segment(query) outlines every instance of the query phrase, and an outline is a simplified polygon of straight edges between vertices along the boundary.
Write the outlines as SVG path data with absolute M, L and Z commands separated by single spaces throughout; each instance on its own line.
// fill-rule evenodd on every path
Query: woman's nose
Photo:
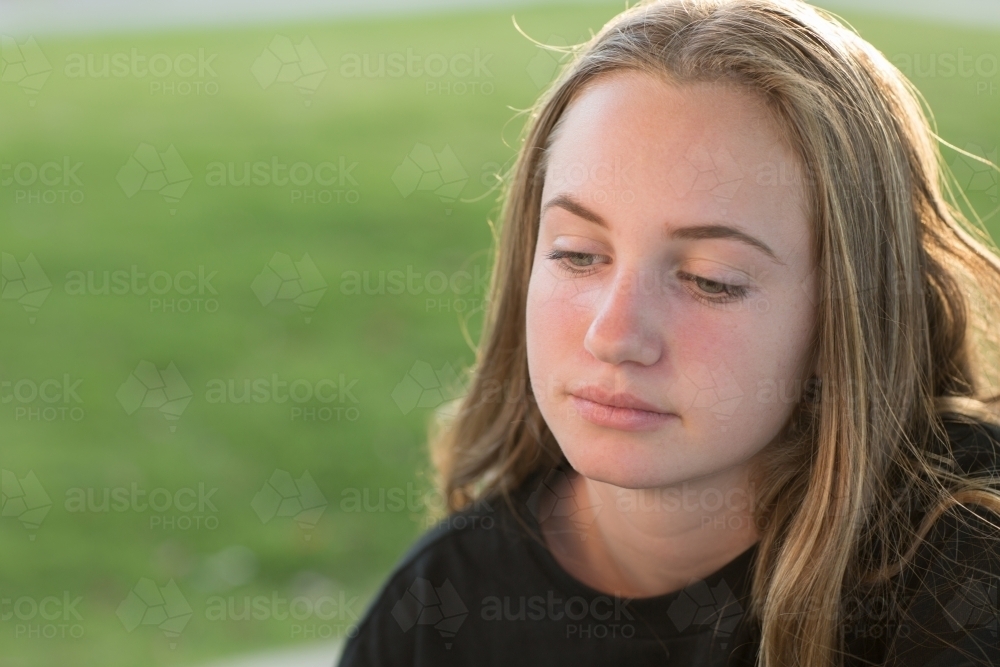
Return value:
M 596 310 L 584 340 L 585 349 L 598 359 L 615 365 L 627 362 L 634 362 L 647 366 L 656 363 L 661 356 L 662 332 L 657 330 L 656 323 L 662 320 L 662 308 L 667 300 L 658 297 L 660 290 L 656 289 L 658 282 L 636 270 L 619 272 L 597 301 Z

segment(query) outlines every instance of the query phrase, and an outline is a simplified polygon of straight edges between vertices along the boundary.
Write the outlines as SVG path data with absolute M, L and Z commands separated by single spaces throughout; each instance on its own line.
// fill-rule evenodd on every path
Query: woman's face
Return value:
M 526 329 L 530 380 L 542 414 L 573 468 L 587 477 L 630 489 L 664 486 L 711 476 L 741 466 L 773 440 L 789 417 L 813 368 L 808 366 L 816 297 L 810 226 L 800 166 L 760 101 L 745 91 L 719 84 L 671 85 L 648 74 L 626 70 L 592 81 L 567 108 L 551 150 L 541 200 L 541 217 L 527 298 Z M 625 394 L 645 403 L 646 410 L 607 407 L 628 404 Z

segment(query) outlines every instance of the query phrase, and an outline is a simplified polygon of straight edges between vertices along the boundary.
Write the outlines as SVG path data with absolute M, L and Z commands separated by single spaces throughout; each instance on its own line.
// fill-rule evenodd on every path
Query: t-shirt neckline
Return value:
M 724 584 L 743 607 L 748 595 L 751 569 L 760 542 L 756 542 L 715 571 L 681 589 L 668 593 L 651 596 L 628 598 L 630 606 L 638 611 L 660 609 L 670 605 L 684 596 L 692 597 L 696 589 L 703 590 L 706 586 L 711 591 L 717 591 L 720 584 Z M 555 581 L 566 593 L 592 597 L 599 596 L 614 597 L 614 594 L 596 589 L 581 581 L 567 571 L 556 559 L 543 539 L 540 525 L 534 512 L 530 511 L 527 501 L 530 494 L 538 488 L 551 470 L 539 469 L 530 474 L 512 496 L 534 535 L 527 538 L 533 556 L 549 577 Z M 553 470 L 565 470 L 564 464 Z

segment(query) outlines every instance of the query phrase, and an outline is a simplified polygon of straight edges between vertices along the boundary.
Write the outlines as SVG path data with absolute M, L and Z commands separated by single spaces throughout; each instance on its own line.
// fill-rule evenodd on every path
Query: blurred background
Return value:
M 511 164 L 527 109 L 556 74 L 563 55 L 534 44 L 567 45 L 585 40 L 626 5 L 619 2 L 530 3 L 428 0 L 364 2 L 16 2 L 0 0 L 0 423 L 0 665 L 330 665 L 388 571 L 422 531 L 437 500 L 428 481 L 427 422 L 457 396 L 459 371 L 472 362 L 486 296 L 500 172 Z M 946 142 L 996 163 L 1000 139 L 1000 7 L 992 0 L 941 3 L 894 0 L 820 2 L 841 15 L 906 74 L 926 96 Z M 993 232 L 997 227 L 998 173 L 945 145 L 942 150 L 972 208 Z

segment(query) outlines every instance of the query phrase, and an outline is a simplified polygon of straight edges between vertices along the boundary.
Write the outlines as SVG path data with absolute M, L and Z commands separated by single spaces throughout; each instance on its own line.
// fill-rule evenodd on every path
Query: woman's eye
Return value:
M 728 284 L 684 272 L 679 272 L 680 279 L 693 285 L 694 289 L 690 290 L 693 296 L 705 302 L 717 304 L 743 299 L 750 291 L 746 286 Z
M 602 255 L 572 251 L 554 250 L 546 254 L 547 259 L 556 261 L 559 267 L 573 274 L 587 274 L 592 273 L 595 268 L 595 260 L 606 256 Z
M 712 294 L 722 294 L 727 293 L 726 288 L 728 287 L 723 283 L 704 278 L 696 277 L 694 281 L 702 290 Z
M 693 296 L 703 302 L 716 305 L 738 300 L 746 297 L 750 290 L 745 286 L 729 284 L 695 275 L 682 271 L 677 273 L 681 281 L 693 285 L 688 290 Z M 555 261 L 562 270 L 577 275 L 587 275 L 594 272 L 601 258 L 608 258 L 604 255 L 572 251 L 554 250 L 544 255 L 549 259 Z

